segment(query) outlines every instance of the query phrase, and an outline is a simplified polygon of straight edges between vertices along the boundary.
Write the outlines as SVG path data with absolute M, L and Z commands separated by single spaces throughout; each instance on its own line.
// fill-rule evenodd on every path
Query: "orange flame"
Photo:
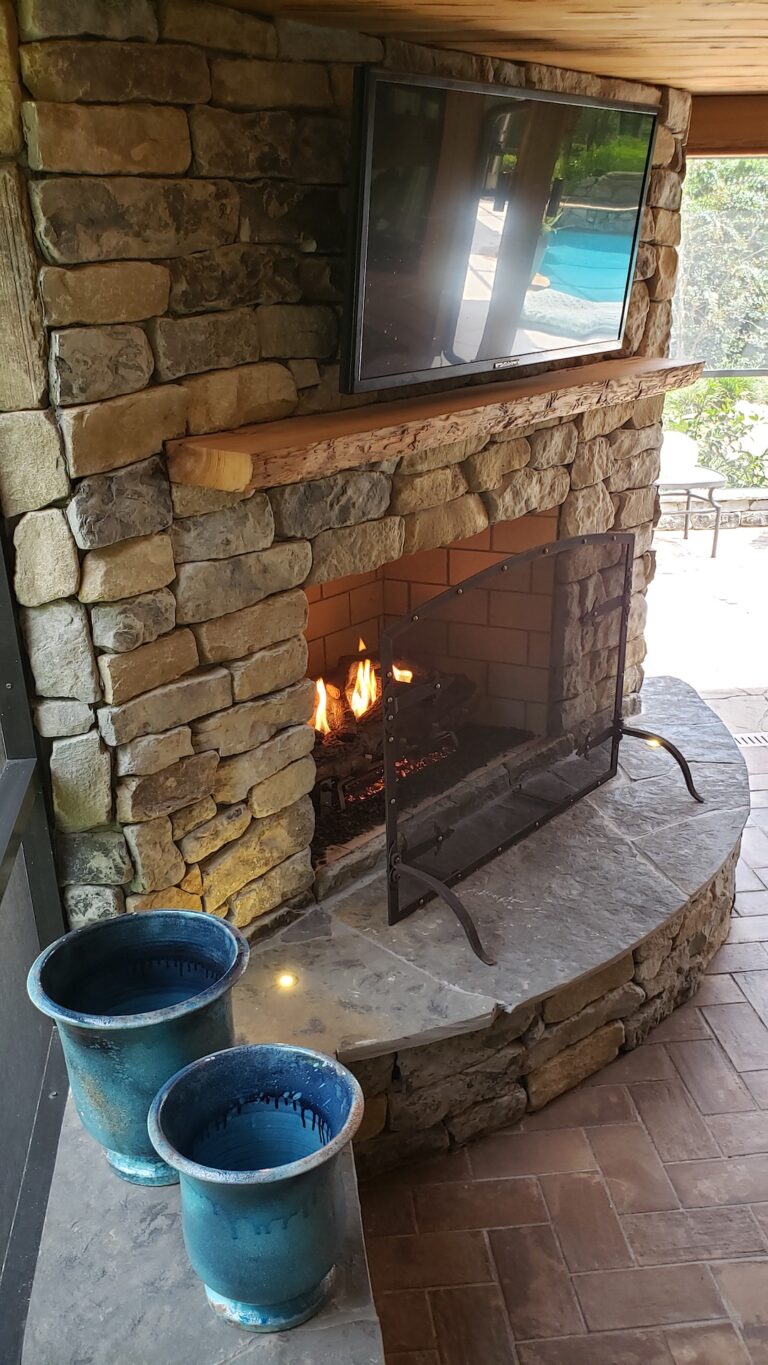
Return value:
M 328 701 L 326 685 L 322 677 L 316 680 L 315 689 L 315 706 L 311 722 L 314 729 L 320 733 L 326 734 L 330 733 L 331 728 L 328 718 Z
M 356 718 L 359 719 L 364 715 L 375 705 L 379 695 L 379 686 L 371 660 L 365 659 L 352 666 L 345 693 L 351 709 Z
M 393 664 L 393 677 L 396 682 L 409 683 L 413 681 L 413 672 L 409 669 L 402 669 Z

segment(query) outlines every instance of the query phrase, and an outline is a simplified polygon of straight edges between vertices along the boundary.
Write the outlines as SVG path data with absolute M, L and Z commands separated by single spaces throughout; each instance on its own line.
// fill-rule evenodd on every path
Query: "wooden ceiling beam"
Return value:
M 693 99 L 691 125 L 687 149 L 689 155 L 704 156 L 751 156 L 768 155 L 768 94 L 697 96 Z
M 608 0 L 447 0 L 275 0 L 217 0 L 253 14 L 271 11 L 302 21 L 350 27 L 366 32 L 512 59 L 533 61 L 606 76 L 683 87 L 700 94 L 768 93 L 768 8 L 764 0 Z

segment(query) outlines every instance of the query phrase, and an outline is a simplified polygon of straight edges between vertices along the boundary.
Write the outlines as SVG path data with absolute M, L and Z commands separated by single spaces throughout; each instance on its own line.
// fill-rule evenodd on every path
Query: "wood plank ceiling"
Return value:
M 369 33 L 390 34 L 413 41 L 516 59 L 524 59 L 603 75 L 674 85 L 699 93 L 768 92 L 768 0 L 318 0 L 222 0 L 250 13 L 276 12 L 314 23 L 340 24 Z

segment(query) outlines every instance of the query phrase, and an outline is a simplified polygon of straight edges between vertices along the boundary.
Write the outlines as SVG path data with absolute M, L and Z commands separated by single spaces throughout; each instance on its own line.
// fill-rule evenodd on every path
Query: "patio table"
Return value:
M 683 494 L 685 499 L 683 540 L 688 540 L 693 502 L 701 503 L 714 511 L 715 517 L 711 557 L 716 557 L 722 512 L 722 507 L 714 499 L 715 490 L 726 485 L 726 476 L 698 464 L 698 447 L 693 438 L 676 431 L 667 431 L 664 436 L 661 454 L 661 472 L 656 482 L 660 495 Z

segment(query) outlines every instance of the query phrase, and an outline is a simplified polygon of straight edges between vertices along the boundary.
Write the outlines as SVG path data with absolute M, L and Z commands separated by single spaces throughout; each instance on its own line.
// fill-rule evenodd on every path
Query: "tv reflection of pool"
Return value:
M 632 236 L 611 233 L 600 237 L 596 232 L 562 228 L 553 232 L 539 267 L 540 273 L 548 278 L 552 290 L 594 302 L 623 302 L 628 264 L 631 259 Z

